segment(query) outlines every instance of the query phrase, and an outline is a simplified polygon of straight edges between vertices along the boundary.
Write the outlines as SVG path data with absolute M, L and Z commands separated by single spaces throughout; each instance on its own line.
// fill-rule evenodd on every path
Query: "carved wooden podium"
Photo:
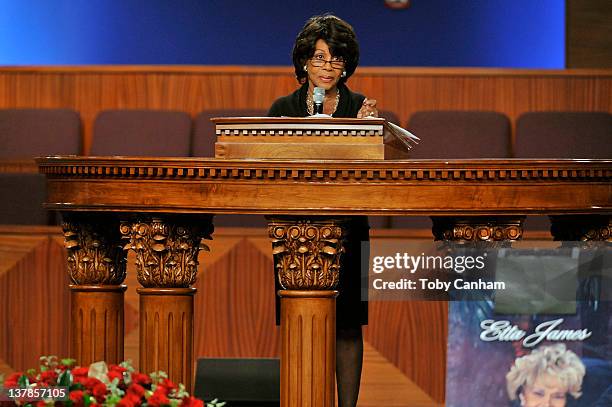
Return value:
M 226 213 L 267 215 L 277 277 L 282 284 L 281 400 L 283 406 L 334 406 L 335 301 L 336 287 L 348 215 L 432 215 L 434 222 L 434 238 L 450 240 L 514 241 L 521 238 L 523 218 L 531 214 L 551 214 L 553 238 L 571 240 L 611 240 L 612 186 L 612 160 L 352 160 L 148 158 L 75 156 L 38 159 L 39 169 L 48 179 L 48 207 L 63 212 L 69 271 L 72 279 L 72 340 L 74 356 L 84 364 L 100 359 L 115 363 L 123 358 L 123 284 L 127 249 L 135 251 L 141 299 L 140 369 L 144 371 L 167 370 L 171 379 L 191 386 L 193 369 L 192 335 L 194 287 L 201 239 L 212 236 L 212 215 Z M 324 137 L 350 137 L 342 136 L 310 135 L 322 138 L 328 150 L 335 147 Z M 295 127 L 287 137 L 303 137 Z M 232 128 L 222 128 L 223 134 L 234 137 Z M 216 149 L 220 156 L 233 149 L 226 147 Z M 380 137 L 356 135 L 347 130 L 351 137 Z M 261 137 L 261 132 L 243 137 Z M 364 119 L 363 126 L 375 123 Z
M 222 159 L 339 159 L 366 160 L 399 159 L 408 158 L 408 151 L 414 144 L 407 140 L 403 142 L 397 128 L 380 118 L 357 119 L 351 118 L 334 119 L 314 116 L 306 118 L 230 118 L 212 118 L 216 125 L 215 157 Z

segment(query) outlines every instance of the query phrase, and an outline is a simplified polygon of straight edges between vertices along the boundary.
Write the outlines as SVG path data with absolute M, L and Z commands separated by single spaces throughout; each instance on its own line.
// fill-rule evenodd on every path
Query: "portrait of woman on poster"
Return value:
M 586 369 L 580 358 L 563 344 L 556 344 L 548 346 L 541 346 L 530 353 L 515 360 L 514 364 L 506 376 L 507 392 L 512 406 L 531 407 L 567 407 L 571 401 L 579 399 L 582 395 L 581 390 Z
M 277 99 L 269 109 L 268 116 L 308 117 L 315 113 L 313 93 L 315 88 L 322 88 L 325 92 L 322 113 L 337 118 L 357 118 L 378 117 L 376 101 L 354 92 L 347 87 L 346 82 L 354 73 L 359 61 L 359 47 L 354 30 L 347 22 L 335 16 L 327 14 L 310 18 L 299 33 L 294 44 L 292 56 L 297 81 L 300 86 L 295 92 Z M 367 217 L 351 217 L 345 244 L 346 251 L 341 260 L 341 271 L 338 286 L 339 295 L 336 302 L 336 375 L 338 391 L 338 406 L 343 407 L 356 407 L 359 391 L 363 354 L 362 326 L 367 324 L 367 301 L 362 301 L 360 282 L 360 260 L 361 242 L 369 239 L 368 233 L 369 229 Z M 277 297 L 277 323 L 279 304 Z

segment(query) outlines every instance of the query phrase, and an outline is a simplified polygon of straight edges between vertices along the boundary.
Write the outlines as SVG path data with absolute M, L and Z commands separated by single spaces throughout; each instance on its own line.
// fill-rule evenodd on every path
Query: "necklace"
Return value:
M 306 102 L 307 106 L 307 110 L 310 115 L 314 115 L 314 103 L 312 95 L 311 91 L 310 93 L 309 91 L 307 97 Z M 336 92 L 335 103 L 332 111 L 332 115 L 335 112 L 338 106 L 339 102 L 339 90 L 340 89 L 336 88 Z

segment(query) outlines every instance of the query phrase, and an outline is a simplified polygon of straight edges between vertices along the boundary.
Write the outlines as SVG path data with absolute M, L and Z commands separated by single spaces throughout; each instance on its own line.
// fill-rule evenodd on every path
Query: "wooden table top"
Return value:
M 106 157 L 55 156 L 37 159 L 39 171 L 47 176 L 48 188 L 47 208 L 68 211 L 156 212 L 171 213 L 219 213 L 320 215 L 494 215 L 612 213 L 612 160 L 562 159 L 395 160 L 381 160 L 226 160 L 205 158 Z

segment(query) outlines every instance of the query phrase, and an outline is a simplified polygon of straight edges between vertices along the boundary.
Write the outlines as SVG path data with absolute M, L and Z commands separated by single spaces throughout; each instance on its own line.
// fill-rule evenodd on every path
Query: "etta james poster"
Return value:
M 500 249 L 491 258 L 497 280 L 502 279 L 508 282 L 506 290 L 494 290 L 459 294 L 449 304 L 449 324 L 447 358 L 446 406 L 451 407 L 496 406 L 525 407 L 612 407 L 612 248 L 607 244 L 600 247 L 563 242 L 560 246 L 550 249 Z
M 594 301 L 583 301 L 575 302 L 574 312 L 559 314 L 503 314 L 495 311 L 495 301 L 451 301 L 449 311 L 449 333 L 447 363 L 447 384 L 446 405 L 450 407 L 501 406 L 546 407 L 582 406 L 597 407 L 612 406 L 612 307 L 610 302 Z

